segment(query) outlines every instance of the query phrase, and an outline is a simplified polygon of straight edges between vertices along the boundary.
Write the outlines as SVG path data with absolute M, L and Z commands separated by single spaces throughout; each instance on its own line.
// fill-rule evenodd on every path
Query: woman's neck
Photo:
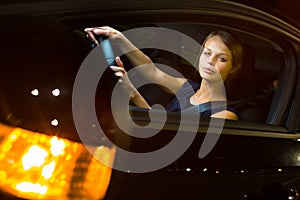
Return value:
M 191 98 L 190 100 L 191 104 L 197 105 L 213 101 L 225 101 L 226 99 L 226 95 L 224 85 L 222 81 L 218 82 L 207 82 L 207 81 L 203 79 L 200 87 L 196 92 Z

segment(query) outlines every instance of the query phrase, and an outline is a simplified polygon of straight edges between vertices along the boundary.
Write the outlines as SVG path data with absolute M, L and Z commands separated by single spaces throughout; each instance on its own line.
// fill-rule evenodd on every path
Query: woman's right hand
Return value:
M 83 30 L 87 33 L 87 37 L 93 42 L 97 45 L 99 45 L 99 43 L 95 37 L 95 35 L 103 36 L 109 38 L 113 40 L 124 37 L 122 33 L 119 31 L 108 26 L 101 26 L 103 27 L 98 27 L 86 28 Z
M 111 27 L 107 26 L 101 26 L 103 27 L 86 28 L 85 31 L 90 39 L 98 45 L 99 45 L 98 41 L 96 40 L 95 35 L 101 35 L 107 37 L 116 44 L 121 51 L 125 53 L 132 66 L 138 66 L 147 64 L 147 73 L 143 70 L 136 69 L 139 74 L 144 76 L 144 78 L 160 85 L 162 85 L 174 92 L 177 92 L 185 82 L 187 79 L 179 77 L 174 77 L 157 68 L 156 66 L 149 57 L 136 47 L 119 31 Z M 133 87 L 127 76 L 127 74 L 121 64 L 117 66 L 111 68 L 115 73 L 116 76 L 119 77 L 119 81 L 123 81 L 126 83 L 123 85 L 130 88 Z M 118 57 L 115 62 L 121 62 Z

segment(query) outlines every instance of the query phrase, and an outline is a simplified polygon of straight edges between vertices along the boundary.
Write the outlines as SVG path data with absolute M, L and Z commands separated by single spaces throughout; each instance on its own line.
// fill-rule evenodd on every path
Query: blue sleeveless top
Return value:
M 170 112 L 177 112 L 193 110 L 198 109 L 198 112 L 200 112 L 200 116 L 209 117 L 214 114 L 221 111 L 227 110 L 237 114 L 237 112 L 233 107 L 229 106 L 226 105 L 225 102 L 218 101 L 210 102 L 205 103 L 197 105 L 193 105 L 190 103 L 190 99 L 193 94 L 200 88 L 200 84 L 189 80 L 187 80 L 180 89 L 176 94 L 176 95 L 167 105 L 165 109 Z

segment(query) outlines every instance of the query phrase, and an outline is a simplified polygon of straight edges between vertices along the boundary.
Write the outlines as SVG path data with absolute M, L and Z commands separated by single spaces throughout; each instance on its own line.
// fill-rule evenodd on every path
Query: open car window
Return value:
M 226 92 L 228 99 L 228 104 L 234 106 L 238 111 L 240 121 L 267 124 L 272 124 L 269 119 L 275 111 L 271 109 L 273 98 L 277 90 L 280 86 L 280 72 L 285 68 L 284 51 L 281 46 L 275 42 L 257 35 L 239 30 L 221 26 L 197 23 L 157 23 L 155 24 L 129 25 L 111 25 L 121 31 L 131 30 L 135 28 L 148 27 L 166 28 L 175 31 L 177 31 L 193 39 L 201 44 L 208 33 L 213 30 L 230 30 L 239 36 L 244 46 L 244 55 L 241 69 L 237 78 L 233 80 L 229 88 Z M 179 36 L 174 36 L 166 37 L 158 32 L 150 36 L 140 31 L 136 37 L 140 37 L 140 42 L 145 44 L 141 46 L 155 46 L 155 44 L 161 44 L 170 46 L 180 50 L 180 56 L 162 49 L 142 49 L 158 66 L 162 65 L 166 65 L 173 68 L 183 76 L 196 82 L 200 81 L 200 77 L 195 68 L 198 58 L 199 50 L 188 46 L 184 46 L 183 38 Z M 155 104 L 166 105 L 172 97 L 154 84 L 149 84 L 139 88 L 139 90 L 146 99 L 151 105 Z M 193 61 L 192 63 L 184 59 L 181 55 Z M 130 63 L 127 63 L 126 68 L 131 69 Z
M 290 69 L 294 61 L 288 46 L 284 45 L 278 38 L 272 38 L 222 24 L 190 22 L 170 22 L 142 23 L 108 24 L 100 21 L 95 26 L 109 25 L 123 32 L 140 28 L 134 36 L 138 38 L 139 45 L 144 46 L 164 45 L 171 49 L 177 49 L 180 55 L 158 48 L 143 48 L 142 51 L 146 54 L 163 70 L 165 65 L 171 67 L 181 75 L 196 82 L 201 81 L 199 75 L 195 69 L 201 44 L 208 33 L 213 30 L 228 30 L 236 34 L 244 45 L 244 57 L 240 74 L 227 91 L 228 103 L 238 111 L 239 117 L 239 122 L 226 121 L 226 125 L 234 130 L 242 129 L 259 130 L 268 130 L 272 132 L 277 128 L 276 132 L 287 132 L 284 125 L 288 117 L 292 90 L 287 80 L 294 75 Z M 35 46 L 31 45 L 31 50 L 26 52 L 28 56 L 24 54 L 23 48 L 14 49 L 7 40 L 3 44 L 10 46 L 3 55 L 5 62 L 10 63 L 8 55 L 14 51 L 16 56 L 20 56 L 20 61 L 34 57 L 38 58 L 26 63 L 25 73 L 21 73 L 24 68 L 17 73 L 22 87 L 16 87 L 17 91 L 28 91 L 29 97 L 8 95 L 7 102 L 11 97 L 12 107 L 3 109 L 2 121 L 12 125 L 24 127 L 35 127 L 32 129 L 52 132 L 53 127 L 50 123 L 50 128 L 42 123 L 37 123 L 41 118 L 34 115 L 28 116 L 24 107 L 19 109 L 18 99 L 28 99 L 28 108 L 36 106 L 30 93 L 37 89 L 41 92 L 36 99 L 45 101 L 49 101 L 48 121 L 59 118 L 61 122 L 61 126 L 53 128 L 61 133 L 76 132 L 71 115 L 72 111 L 72 88 L 79 69 L 81 65 L 92 50 L 91 45 L 83 30 L 87 25 L 92 28 L 93 24 L 80 22 L 74 26 L 69 20 L 53 23 L 53 20 L 48 27 L 49 20 L 41 18 L 33 20 L 24 18 L 24 24 L 32 24 L 33 27 L 44 26 L 50 29 L 57 29 L 54 39 L 48 39 L 47 28 L 44 35 L 38 32 L 33 40 L 38 41 Z M 150 105 L 158 104 L 165 106 L 173 96 L 167 93 L 154 84 L 147 84 L 138 88 L 141 93 Z M 54 105 L 55 97 L 42 96 L 51 90 L 44 85 L 49 82 L 53 90 L 60 85 L 64 85 L 65 89 L 65 105 Z M 199 43 L 197 48 L 187 45 L 184 37 L 176 35 L 167 37 L 160 35 L 158 29 L 168 29 L 179 33 Z M 6 68 L 2 81 L 3 91 L 9 93 L 16 85 L 12 83 L 11 88 L 4 85 L 10 81 L 9 77 L 13 76 L 19 63 L 15 63 L 15 68 Z M 108 73 L 101 81 L 107 88 L 109 82 L 113 77 Z M 155 27 L 155 31 L 150 34 L 142 30 L 146 27 Z M 132 69 L 131 63 L 126 61 L 126 55 L 120 55 L 124 57 L 125 68 Z M 39 61 L 50 60 L 44 63 L 44 72 L 39 66 Z M 47 74 L 43 80 L 37 76 L 38 73 Z M 14 28 L 14 24 L 7 20 L 5 25 Z M 28 46 L 32 40 L 24 40 L 24 47 Z M 103 103 L 99 101 L 96 105 L 110 105 L 109 101 Z M 52 53 L 57 53 L 58 64 L 54 58 Z M 27 78 L 33 79 L 29 86 L 26 82 Z M 60 71 L 53 70 L 54 64 Z M 95 97 L 102 97 L 101 91 Z M 145 114 L 146 121 L 148 113 L 141 109 Z M 31 37 L 30 32 L 23 37 Z M 12 16 L 11 21 L 18 20 Z M 55 112 L 64 114 L 56 116 Z

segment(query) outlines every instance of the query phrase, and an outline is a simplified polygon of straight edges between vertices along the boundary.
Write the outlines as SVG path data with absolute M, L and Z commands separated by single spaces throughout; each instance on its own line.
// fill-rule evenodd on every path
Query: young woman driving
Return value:
M 234 120 L 238 120 L 238 115 L 235 109 L 229 106 L 224 107 L 221 109 L 210 109 L 212 102 L 219 102 L 226 101 L 226 95 L 224 92 L 224 82 L 231 76 L 232 76 L 240 69 L 241 65 L 243 51 L 241 43 L 235 36 L 228 32 L 224 31 L 212 31 L 203 42 L 199 58 L 198 71 L 202 79 L 200 83 L 194 82 L 181 77 L 175 77 L 168 74 L 156 67 L 149 57 L 139 50 L 120 32 L 110 27 L 104 27 L 86 28 L 85 31 L 90 39 L 98 45 L 95 35 L 102 35 L 111 39 L 117 44 L 120 49 L 128 52 L 128 49 L 132 50 L 127 56 L 130 61 L 135 67 L 143 64 L 147 64 L 147 73 L 143 74 L 147 79 L 164 86 L 174 92 L 177 98 L 172 99 L 166 107 L 166 111 L 178 111 L 195 107 L 205 107 L 208 109 L 200 110 L 200 116 L 206 116 Z M 142 96 L 136 89 L 130 81 L 124 68 L 120 58 L 116 57 L 117 66 L 110 67 L 114 72 L 115 76 L 119 77 L 126 89 L 131 95 L 131 100 L 136 106 L 144 108 L 151 108 Z

